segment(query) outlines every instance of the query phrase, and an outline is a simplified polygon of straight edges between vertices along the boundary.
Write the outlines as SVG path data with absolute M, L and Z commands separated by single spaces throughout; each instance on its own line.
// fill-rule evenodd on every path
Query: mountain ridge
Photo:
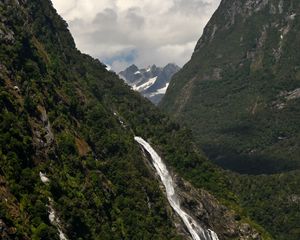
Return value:
M 123 71 L 120 72 L 119 75 L 124 81 L 136 91 L 140 92 L 143 96 L 147 98 L 155 104 L 157 105 L 160 101 L 165 93 L 168 87 L 170 81 L 173 75 L 177 73 L 181 69 L 177 65 L 173 63 L 168 63 L 165 67 L 161 68 L 156 66 L 157 65 L 148 66 L 148 68 L 144 68 L 140 69 L 135 65 L 133 64 Z

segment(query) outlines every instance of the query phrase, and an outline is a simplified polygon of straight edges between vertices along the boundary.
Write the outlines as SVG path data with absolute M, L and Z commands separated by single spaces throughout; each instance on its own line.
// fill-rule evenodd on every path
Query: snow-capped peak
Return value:
M 120 78 L 121 78 L 134 90 L 140 92 L 144 96 L 149 99 L 154 103 L 157 104 L 161 99 L 165 93 L 172 77 L 176 72 L 180 70 L 178 66 L 174 64 L 168 64 L 163 68 L 158 67 L 155 65 L 149 66 L 146 68 L 138 69 L 137 65 L 132 65 L 123 71 L 119 73 Z

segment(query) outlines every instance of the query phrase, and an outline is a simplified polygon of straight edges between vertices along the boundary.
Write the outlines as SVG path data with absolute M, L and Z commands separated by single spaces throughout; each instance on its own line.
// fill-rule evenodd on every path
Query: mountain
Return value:
M 119 73 L 119 76 L 130 86 L 136 91 L 140 92 L 143 96 L 147 98 L 155 104 L 158 104 L 164 95 L 168 87 L 170 81 L 174 74 L 178 72 L 181 69 L 177 65 L 169 63 L 164 68 L 160 68 L 153 65 L 145 69 L 138 69 L 137 65 L 132 65 L 123 71 Z
M 203 35 L 197 44 L 192 58 L 174 78 L 161 105 L 166 110 L 192 126 L 200 144 L 209 156 L 222 166 L 243 173 L 273 173 L 292 170 L 300 168 L 300 134 L 299 113 L 300 89 L 299 66 L 300 53 L 295 47 L 299 42 L 298 35 L 299 21 L 299 5 L 297 1 L 229 1 L 223 0 L 219 8 L 206 27 Z
M 107 71 L 106 66 L 99 61 L 78 51 L 66 23 L 56 12 L 49 0 L 6 0 L 0 2 L 0 197 L 0 239 L 40 239 L 44 240 L 91 239 L 111 240 L 116 239 L 168 239 L 172 240 L 187 239 L 198 239 L 204 235 L 206 240 L 217 239 L 272 239 L 268 232 L 262 227 L 250 219 L 248 213 L 240 204 L 238 196 L 233 192 L 231 186 L 233 178 L 228 178 L 224 171 L 208 161 L 204 154 L 196 148 L 190 130 L 173 121 L 128 86 L 115 73 Z
M 295 0 L 284 1 L 280 0 L 222 0 L 220 5 L 205 28 L 202 36 L 196 46 L 190 61 L 174 76 L 160 105 L 163 110 L 171 114 L 176 119 L 192 129 L 199 148 L 203 149 L 211 160 L 226 169 L 233 171 L 233 181 L 239 178 L 235 192 L 242 198 L 243 206 L 250 210 L 251 216 L 264 226 L 278 239 L 300 239 L 299 227 L 300 215 L 294 213 L 300 201 L 290 201 L 291 198 L 299 199 L 300 195 L 298 188 L 299 183 L 300 155 L 300 49 L 294 46 L 300 45 L 300 2 Z M 269 216 L 270 212 L 274 213 L 273 217 Z

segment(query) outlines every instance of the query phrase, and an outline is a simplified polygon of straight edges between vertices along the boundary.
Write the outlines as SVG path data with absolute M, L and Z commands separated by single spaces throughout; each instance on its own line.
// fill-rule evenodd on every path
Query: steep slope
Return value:
M 300 56 L 299 49 L 295 46 L 299 45 L 300 11 L 299 1 L 286 1 L 274 0 L 256 1 L 252 0 L 234 1 L 223 0 L 220 6 L 206 27 L 203 35 L 197 44 L 192 58 L 174 78 L 161 105 L 162 108 L 183 120 L 191 126 L 199 142 L 209 156 L 222 166 L 243 173 L 275 173 L 300 168 L 300 134 L 299 113 L 300 90 L 299 65 Z
M 141 94 L 155 104 L 159 103 L 164 95 L 168 87 L 169 83 L 171 79 L 180 69 L 177 65 L 169 63 L 163 68 L 156 67 L 155 64 L 147 69 L 138 69 L 136 65 L 132 65 L 123 71 L 118 74 L 123 79 L 124 79 L 127 84 L 133 88 L 133 90 L 140 92 Z
M 238 200 L 226 185 L 228 181 L 220 169 L 209 163 L 200 151 L 195 150 L 188 130 L 171 121 L 151 104 L 129 88 L 114 74 L 107 71 L 105 66 L 98 61 L 78 51 L 64 21 L 57 14 L 48 0 L 6 0 L 0 2 L 0 176 L 0 238 L 5 239 L 88 239 L 190 239 L 189 235 L 180 219 L 171 209 L 147 155 L 143 153 L 134 139 L 135 135 L 144 137 L 161 155 L 177 180 L 183 206 L 205 229 L 209 228 L 217 232 L 219 239 L 271 239 L 266 232 L 247 218 L 247 214 L 238 208 Z M 227 208 L 235 206 L 237 213 Z M 186 180 L 196 183 L 194 188 Z
M 223 0 L 206 27 L 202 36 L 197 45 L 190 61 L 173 77 L 167 92 L 160 105 L 164 109 L 192 129 L 199 147 L 215 162 L 224 168 L 248 175 L 232 174 L 232 188 L 241 199 L 242 205 L 249 211 L 250 215 L 270 231 L 276 239 L 300 239 L 299 227 L 300 217 L 299 213 L 300 155 L 300 123 L 299 94 L 300 84 L 299 71 L 300 53 L 297 47 L 300 43 L 300 1 L 266 0 L 259 1 L 249 0 L 235 1 Z

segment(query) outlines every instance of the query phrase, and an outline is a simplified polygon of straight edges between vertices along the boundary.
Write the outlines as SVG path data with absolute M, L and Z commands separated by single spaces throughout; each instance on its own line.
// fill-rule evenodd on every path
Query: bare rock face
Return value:
M 200 223 L 208 229 L 211 229 L 217 232 L 219 239 L 237 239 L 244 240 L 248 239 L 257 240 L 262 240 L 261 235 L 247 223 L 241 221 L 237 214 L 218 202 L 218 200 L 206 191 L 201 189 L 199 190 L 193 187 L 191 184 L 177 176 L 175 176 L 175 179 L 177 186 L 176 190 L 178 191 L 180 197 L 181 203 L 183 208 L 196 219 Z

